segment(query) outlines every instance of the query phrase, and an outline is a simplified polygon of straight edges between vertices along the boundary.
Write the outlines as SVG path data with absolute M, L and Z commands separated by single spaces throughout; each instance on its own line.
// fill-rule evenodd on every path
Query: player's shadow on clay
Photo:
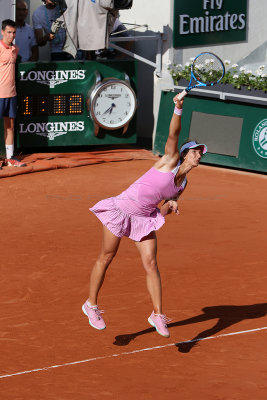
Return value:
M 198 323 L 210 320 L 217 320 L 216 324 L 212 328 L 202 331 L 189 341 L 177 343 L 176 346 L 180 352 L 187 353 L 202 339 L 213 335 L 235 324 L 247 319 L 254 319 L 264 317 L 267 313 L 267 303 L 260 303 L 262 304 L 245 305 L 241 306 L 227 305 L 208 307 L 202 309 L 203 313 L 194 317 L 168 324 L 168 328 Z M 116 336 L 113 344 L 119 346 L 125 346 L 127 345 L 138 336 L 144 335 L 155 331 L 155 328 L 150 328 L 135 333 Z

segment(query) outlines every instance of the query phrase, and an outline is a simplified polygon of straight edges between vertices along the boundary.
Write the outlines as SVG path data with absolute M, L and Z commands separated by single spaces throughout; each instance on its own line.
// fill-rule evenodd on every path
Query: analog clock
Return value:
M 87 103 L 90 114 L 95 126 L 94 132 L 97 137 L 100 127 L 109 130 L 114 130 L 123 128 L 123 134 L 127 131 L 129 123 L 135 114 L 136 108 L 136 96 L 134 91 L 130 84 L 130 80 L 127 74 L 125 74 L 125 80 L 113 78 L 106 78 L 102 80 L 100 74 L 96 73 L 96 83 L 89 93 Z

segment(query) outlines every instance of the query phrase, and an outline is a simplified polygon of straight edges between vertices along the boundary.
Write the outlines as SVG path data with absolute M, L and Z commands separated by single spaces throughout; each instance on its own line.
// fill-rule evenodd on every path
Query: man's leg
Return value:
M 18 160 L 14 158 L 14 118 L 8 117 L 4 117 L 4 136 L 5 140 L 6 156 L 6 164 L 9 166 L 19 167 L 23 167 L 27 165 L 26 164 L 21 162 Z
M 10 159 L 13 157 L 14 153 L 14 118 L 6 117 L 4 117 L 4 135 L 6 151 L 6 159 Z

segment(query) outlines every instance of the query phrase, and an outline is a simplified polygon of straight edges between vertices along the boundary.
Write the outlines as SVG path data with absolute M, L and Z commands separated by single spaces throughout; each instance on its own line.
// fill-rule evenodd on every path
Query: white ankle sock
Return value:
M 7 159 L 11 159 L 13 157 L 14 151 L 14 144 L 10 145 L 5 145 L 6 151 L 6 157 Z

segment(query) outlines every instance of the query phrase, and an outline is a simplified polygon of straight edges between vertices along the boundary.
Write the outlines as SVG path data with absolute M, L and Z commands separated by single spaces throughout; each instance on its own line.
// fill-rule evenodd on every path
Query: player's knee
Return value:
M 158 268 L 156 259 L 153 257 L 149 257 L 144 260 L 143 259 L 145 269 L 148 274 L 158 272 Z
M 106 253 L 101 253 L 99 257 L 99 260 L 101 264 L 107 267 L 112 261 L 116 254 L 116 252 L 104 252 Z

